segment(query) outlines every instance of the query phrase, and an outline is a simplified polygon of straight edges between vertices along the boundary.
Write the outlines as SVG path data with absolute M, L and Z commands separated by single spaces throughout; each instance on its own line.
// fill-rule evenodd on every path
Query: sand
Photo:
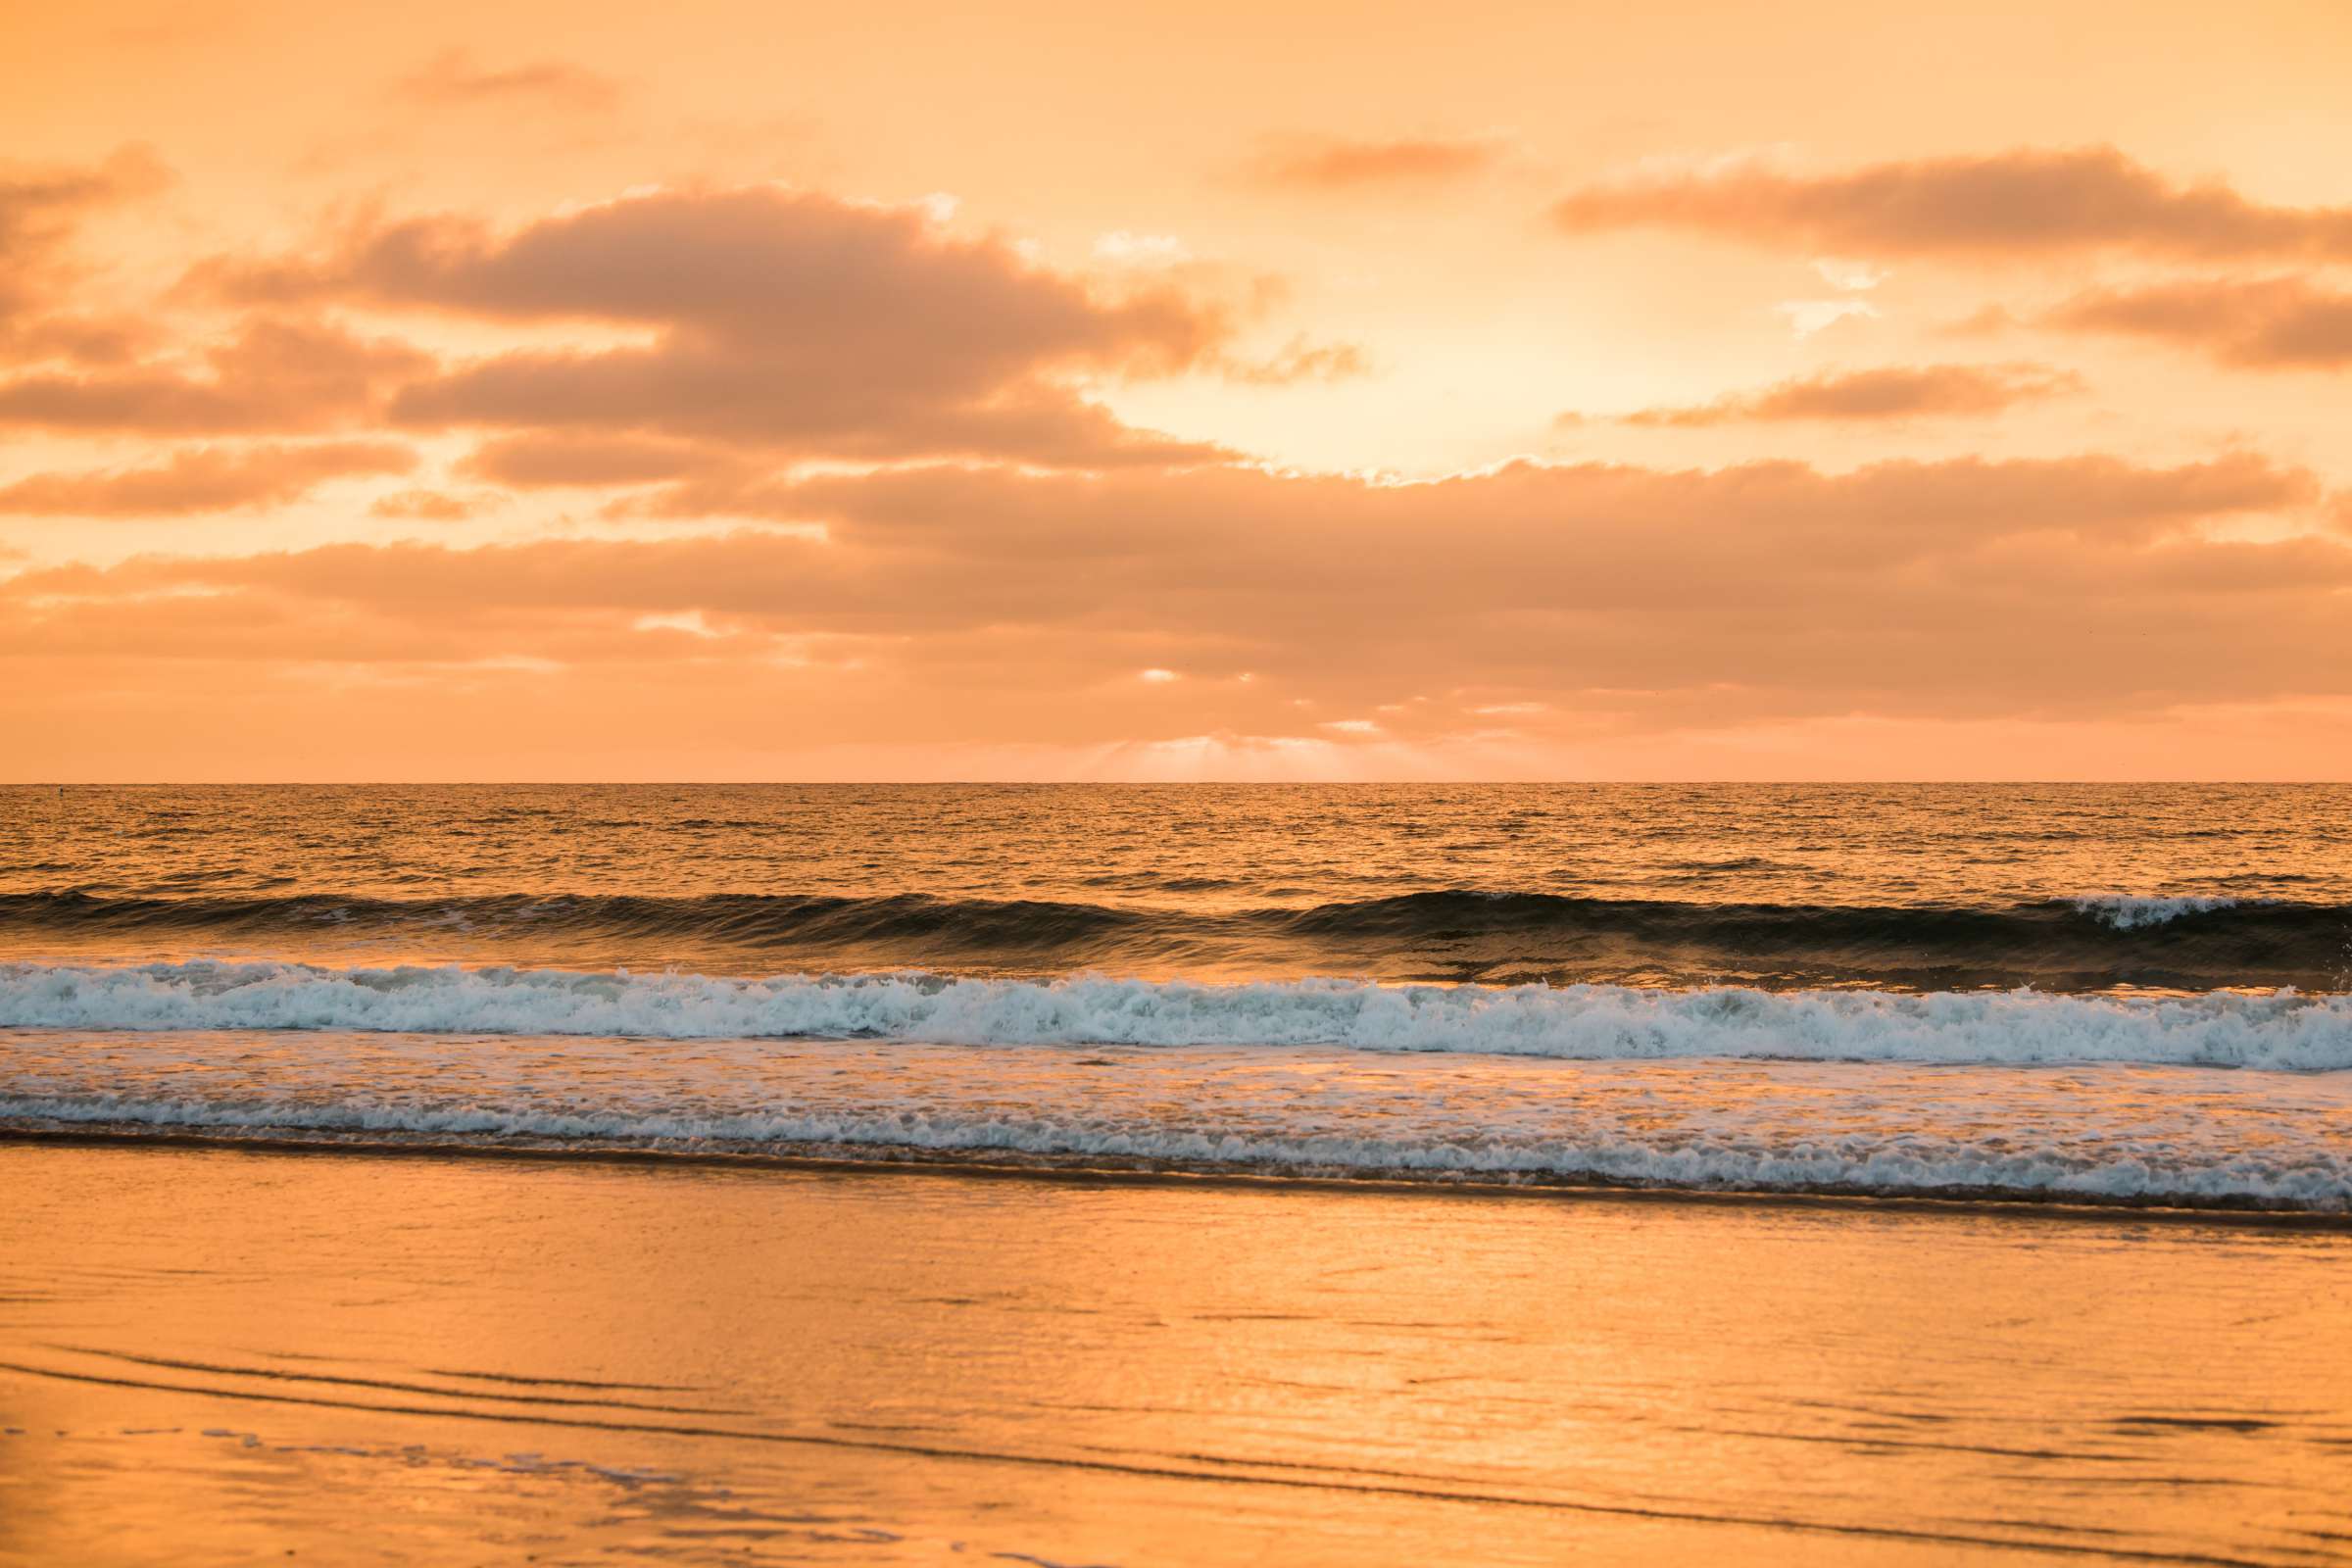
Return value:
M 1907 1205 L 1671 1202 L 1593 1195 L 1496 1200 L 1433 1191 L 1155 1181 L 990 1181 L 917 1173 L 0 1143 L 0 1561 L 569 1563 L 615 1556 L 681 1561 L 1150 1563 L 2125 1560 L 2314 1563 L 2352 1557 L 2352 1234 L 2328 1229 Z

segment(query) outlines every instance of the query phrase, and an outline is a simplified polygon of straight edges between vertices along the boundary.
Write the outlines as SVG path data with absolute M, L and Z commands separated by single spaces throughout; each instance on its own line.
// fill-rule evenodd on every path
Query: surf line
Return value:
M 146 1124 L 14 1124 L 0 1120 L 0 1145 L 223 1152 L 257 1156 L 307 1155 L 525 1162 L 651 1169 L 721 1169 L 753 1174 L 1036 1182 L 1054 1185 L 1236 1189 L 1332 1200 L 1385 1195 L 1428 1200 L 1637 1202 L 1676 1205 L 1824 1209 L 1894 1216 L 1972 1216 L 2109 1225 L 2175 1224 L 2305 1232 L 2352 1232 L 2352 1210 L 2236 1207 L 2223 1200 L 2084 1196 L 2039 1197 L 2010 1189 L 1854 1190 L 1830 1187 L 1744 1188 L 1646 1185 L 1593 1174 L 1533 1173 L 1514 1181 L 1442 1173 L 1418 1176 L 1192 1166 L 1150 1161 L 1127 1165 L 1107 1163 L 1113 1156 L 980 1160 L 912 1146 L 856 1145 L 857 1153 L 833 1152 L 843 1146 L 782 1145 L 759 1151 L 554 1143 L 466 1143 L 435 1136 L 349 1138 L 292 1133 L 153 1130 Z

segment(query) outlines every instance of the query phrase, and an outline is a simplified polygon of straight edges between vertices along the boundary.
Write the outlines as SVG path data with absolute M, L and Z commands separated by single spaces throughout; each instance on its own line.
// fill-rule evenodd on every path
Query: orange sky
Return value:
M 1729 5 L 564 5 L 0 4 L 0 775 L 16 779 L 1903 777 L 2346 778 L 2352 752 L 2352 15 L 2342 4 Z

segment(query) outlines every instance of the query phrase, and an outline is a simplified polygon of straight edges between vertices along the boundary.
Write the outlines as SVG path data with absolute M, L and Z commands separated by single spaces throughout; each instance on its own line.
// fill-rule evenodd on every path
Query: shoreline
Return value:
M 1715 1188 L 1657 1186 L 1572 1175 L 1533 1176 L 1517 1181 L 1442 1175 L 1338 1174 L 1317 1170 L 1265 1170 L 1105 1156 L 975 1159 L 910 1146 L 780 1145 L 769 1151 L 545 1142 L 473 1142 L 421 1135 L 356 1138 L 253 1129 L 221 1133 L 92 1123 L 47 1127 L 0 1124 L 0 1146 L 68 1147 L 468 1161 L 844 1175 L 899 1175 L 1126 1188 L 1156 1186 L 1311 1195 L 1441 1196 L 1476 1200 L 1546 1200 L 1563 1202 L 1619 1201 L 1726 1207 L 2017 1218 L 2108 1225 L 2126 1222 L 2327 1234 L 2352 1233 L 2352 1211 L 2087 1197 L 2040 1198 L 2009 1190 L 1929 1189 L 1901 1192 L 1826 1188 Z

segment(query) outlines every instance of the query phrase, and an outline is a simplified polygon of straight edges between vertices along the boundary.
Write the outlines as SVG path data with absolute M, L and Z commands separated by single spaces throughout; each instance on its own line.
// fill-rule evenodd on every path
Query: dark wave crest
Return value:
M 1270 977 L 1340 973 L 1391 980 L 1607 982 L 1644 984 L 1739 983 L 1776 987 L 1862 984 L 1917 989 L 2032 986 L 2052 991 L 2272 985 L 2341 991 L 2352 976 L 2352 906 L 2199 899 L 2064 898 L 1990 908 L 1682 903 L 1450 890 L 1291 907 L 1207 911 L 1071 902 L 775 895 L 363 898 L 315 893 L 284 896 L 113 898 L 74 891 L 0 896 L 0 930 L 11 948 L 302 953 L 360 950 L 459 958 L 653 964 L 761 970 L 928 968 L 966 974 L 1117 973 Z

